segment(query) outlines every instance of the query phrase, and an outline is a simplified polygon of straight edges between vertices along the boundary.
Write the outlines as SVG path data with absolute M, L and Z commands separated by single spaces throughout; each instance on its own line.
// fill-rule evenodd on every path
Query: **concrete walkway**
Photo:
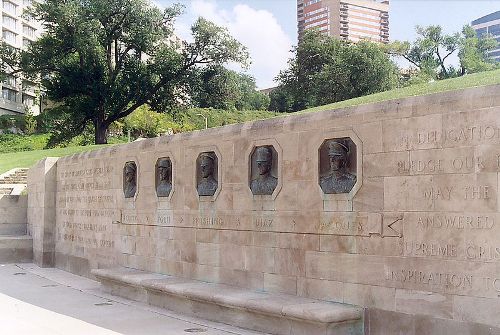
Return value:
M 40 268 L 32 264 L 8 264 L 0 266 L 0 323 L 1 334 L 80 335 L 150 334 L 175 335 L 189 334 L 218 335 L 253 335 L 262 334 L 204 320 L 181 315 L 159 308 L 109 295 L 100 291 L 98 282 L 56 269 Z

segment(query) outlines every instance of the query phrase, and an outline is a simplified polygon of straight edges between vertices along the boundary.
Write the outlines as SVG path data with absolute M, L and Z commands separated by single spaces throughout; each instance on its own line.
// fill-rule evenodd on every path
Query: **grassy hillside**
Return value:
M 339 102 L 307 109 L 299 112 L 301 113 L 329 110 L 354 106 L 408 97 L 424 95 L 473 87 L 492 85 L 496 84 L 500 84 L 500 70 L 490 71 L 472 74 L 461 77 L 438 81 L 401 88 L 356 98 Z
M 59 157 L 85 151 L 89 151 L 103 146 L 95 145 L 94 146 L 90 146 L 72 147 L 43 150 L 26 151 L 14 153 L 6 153 L 0 154 L 0 174 L 5 172 L 13 168 L 23 167 L 28 168 L 32 166 L 38 161 L 46 157 Z

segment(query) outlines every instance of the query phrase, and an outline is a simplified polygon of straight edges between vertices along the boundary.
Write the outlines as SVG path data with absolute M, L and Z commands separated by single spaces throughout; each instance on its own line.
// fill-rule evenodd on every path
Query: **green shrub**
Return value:
M 50 134 L 23 135 L 11 134 L 0 134 L 0 153 L 5 153 L 26 151 L 39 150 L 43 149 L 46 147 Z
M 26 127 L 25 116 L 23 115 L 1 115 L 0 118 L 0 129 L 4 132 L 8 131 L 13 127 L 18 129 L 24 132 Z

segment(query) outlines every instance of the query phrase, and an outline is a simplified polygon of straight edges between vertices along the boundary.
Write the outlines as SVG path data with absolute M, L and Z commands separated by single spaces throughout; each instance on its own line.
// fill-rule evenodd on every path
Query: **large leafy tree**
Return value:
M 336 102 L 393 88 L 397 82 L 396 66 L 389 58 L 380 45 L 367 41 L 361 41 L 356 44 L 320 34 L 318 31 L 310 30 L 305 32 L 298 45 L 294 49 L 294 56 L 289 60 L 288 68 L 280 73 L 277 78 L 279 86 L 271 95 L 270 109 L 284 111 L 295 111 L 310 107 Z
M 5 63 L 28 76 L 40 76 L 49 98 L 55 103 L 52 113 L 59 122 L 52 142 L 74 136 L 90 126 L 95 130 L 95 144 L 107 143 L 107 129 L 115 121 L 127 116 L 140 106 L 146 104 L 156 111 L 168 111 L 183 101 L 189 100 L 186 94 L 192 71 L 198 67 L 210 64 L 222 64 L 229 61 L 245 63 L 248 57 L 246 49 L 225 30 L 202 18 L 198 19 L 192 27 L 193 43 L 177 42 L 173 33 L 173 22 L 182 10 L 177 4 L 162 11 L 146 0 L 46 0 L 34 5 L 29 15 L 41 21 L 45 30 L 44 34 L 25 51 L 13 54 L 9 48 L 3 47 L 2 57 Z
M 192 99 L 194 104 L 199 107 L 206 108 L 248 110 L 264 110 L 268 108 L 269 102 L 269 96 L 257 91 L 255 79 L 249 75 L 231 70 L 219 65 L 202 68 L 196 76 L 196 85 L 193 85 Z

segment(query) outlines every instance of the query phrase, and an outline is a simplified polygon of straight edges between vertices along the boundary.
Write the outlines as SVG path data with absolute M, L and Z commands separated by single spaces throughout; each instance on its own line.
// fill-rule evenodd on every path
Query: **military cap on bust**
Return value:
M 259 162 L 264 162 L 271 161 L 272 159 L 272 152 L 270 148 L 266 147 L 258 147 L 256 150 L 256 161 Z
M 171 163 L 170 160 L 166 159 L 160 159 L 158 163 L 158 167 L 166 168 L 170 168 L 171 167 Z
M 134 172 L 136 171 L 136 165 L 132 162 L 127 162 L 125 165 L 125 171 L 129 171 L 130 170 Z
M 202 161 L 206 159 L 210 159 L 213 163 L 214 161 L 214 157 L 209 153 L 204 153 L 200 154 L 200 160 Z
M 328 143 L 328 155 L 331 156 L 347 156 L 349 150 L 347 146 L 339 142 L 335 141 L 332 141 Z

